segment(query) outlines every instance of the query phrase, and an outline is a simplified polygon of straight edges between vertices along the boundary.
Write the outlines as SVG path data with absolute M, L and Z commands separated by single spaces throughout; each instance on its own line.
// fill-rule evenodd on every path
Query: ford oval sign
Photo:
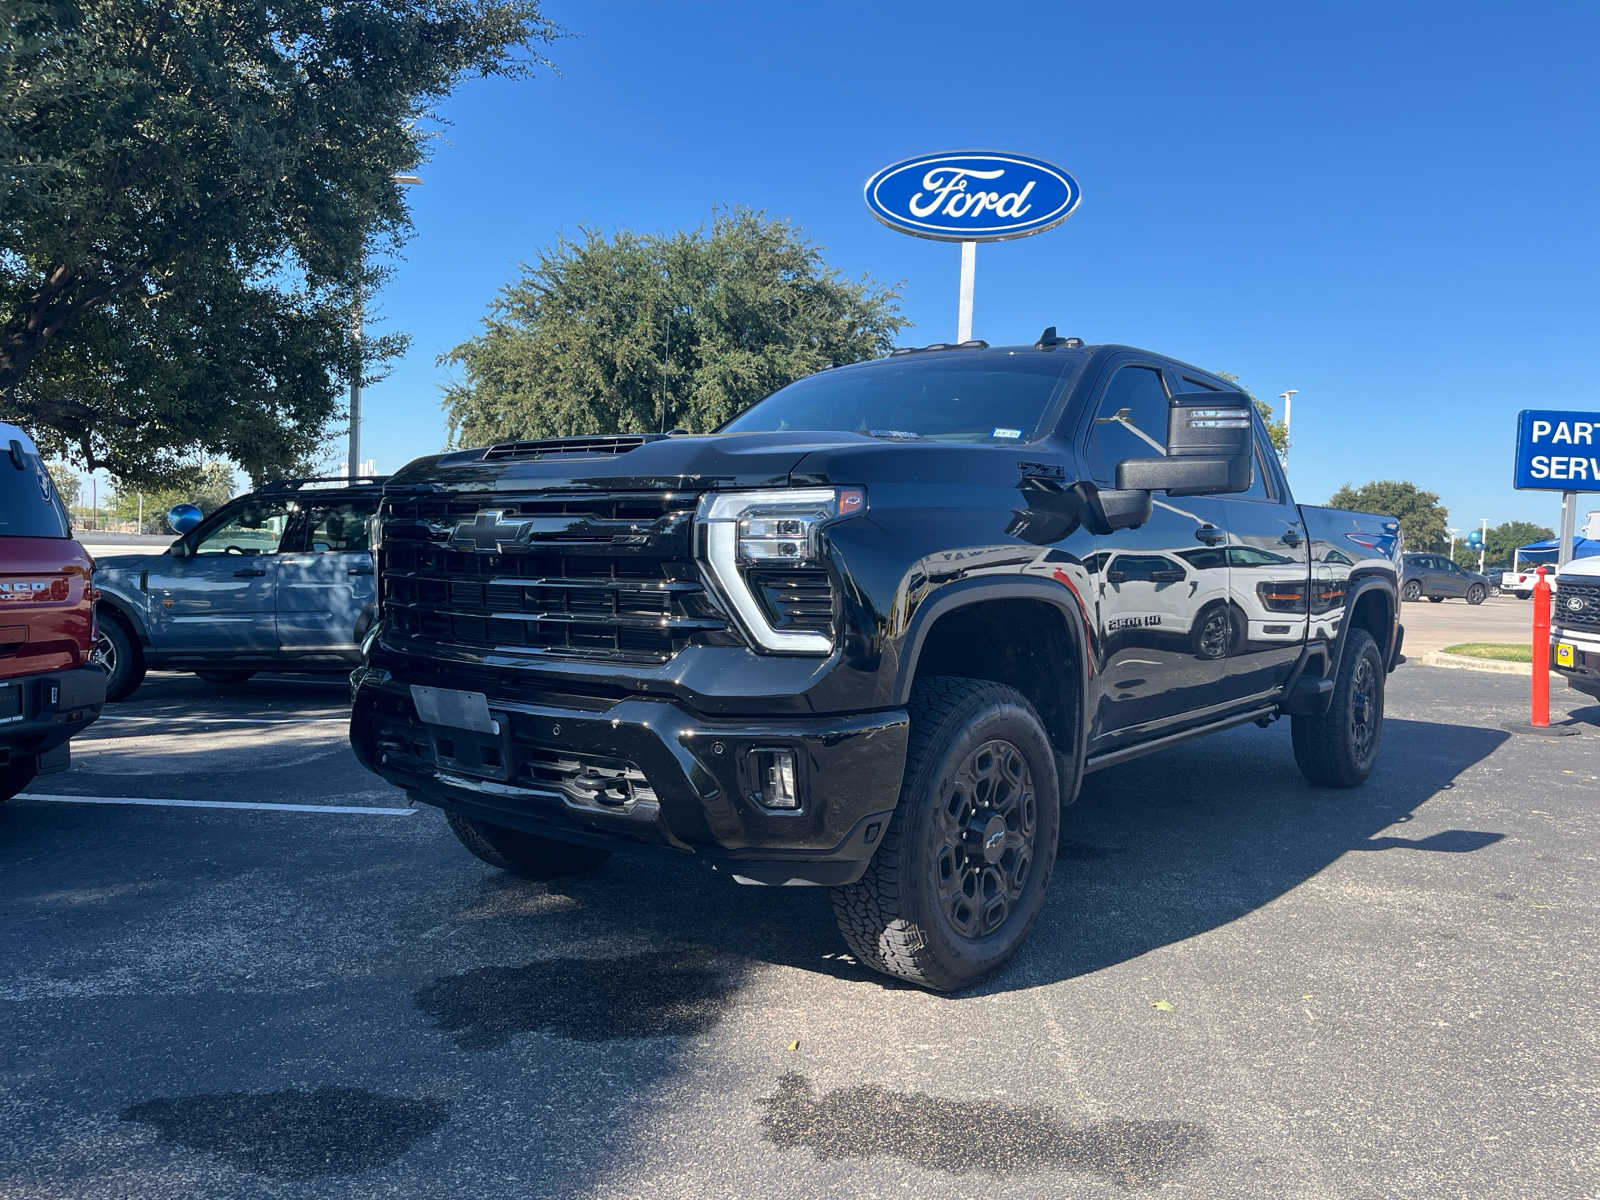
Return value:
M 953 241 L 996 241 L 1041 233 L 1068 219 L 1078 202 L 1081 192 L 1075 180 L 1062 169 L 1032 157 L 996 152 L 966 151 L 923 156 L 893 164 L 874 174 L 865 184 L 864 197 L 869 210 L 882 222 L 904 232 L 928 238 Z

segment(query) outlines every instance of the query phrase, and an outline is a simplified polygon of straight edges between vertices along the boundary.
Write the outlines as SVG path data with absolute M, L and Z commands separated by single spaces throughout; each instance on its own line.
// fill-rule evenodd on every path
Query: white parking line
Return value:
M 406 808 L 250 802 L 66 795 L 23 793 L 16 798 L 25 800 L 67 803 L 207 808 L 273 811 L 400 816 L 413 815 L 417 810 L 413 808 Z

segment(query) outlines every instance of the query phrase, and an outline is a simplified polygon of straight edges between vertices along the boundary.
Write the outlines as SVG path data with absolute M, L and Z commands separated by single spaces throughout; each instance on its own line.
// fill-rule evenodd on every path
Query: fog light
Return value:
M 794 810 L 799 807 L 796 764 L 793 751 L 785 749 L 752 750 L 759 801 L 765 808 Z

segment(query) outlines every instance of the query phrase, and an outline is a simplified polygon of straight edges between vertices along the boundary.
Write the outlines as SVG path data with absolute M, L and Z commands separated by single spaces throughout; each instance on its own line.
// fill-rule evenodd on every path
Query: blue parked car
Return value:
M 377 507 L 384 477 L 362 477 L 355 481 L 307 479 L 278 481 L 229 502 L 180 537 L 162 554 L 106 557 L 98 566 L 93 580 L 100 591 L 96 659 L 108 675 L 107 699 L 123 700 L 137 690 L 148 668 L 190 670 L 212 683 L 239 683 L 260 671 L 345 671 L 360 661 L 359 645 L 375 615 L 375 576 L 368 524 Z

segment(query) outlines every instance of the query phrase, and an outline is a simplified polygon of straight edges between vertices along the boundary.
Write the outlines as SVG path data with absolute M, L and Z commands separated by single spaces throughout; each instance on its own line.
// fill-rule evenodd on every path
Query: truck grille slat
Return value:
M 402 637 L 419 636 L 470 648 L 525 655 L 560 655 L 644 662 L 662 662 L 703 635 L 725 631 L 727 623 L 706 595 L 692 551 L 692 516 L 697 497 L 685 493 L 535 494 L 476 496 L 389 496 L 383 505 L 380 574 L 384 626 Z

